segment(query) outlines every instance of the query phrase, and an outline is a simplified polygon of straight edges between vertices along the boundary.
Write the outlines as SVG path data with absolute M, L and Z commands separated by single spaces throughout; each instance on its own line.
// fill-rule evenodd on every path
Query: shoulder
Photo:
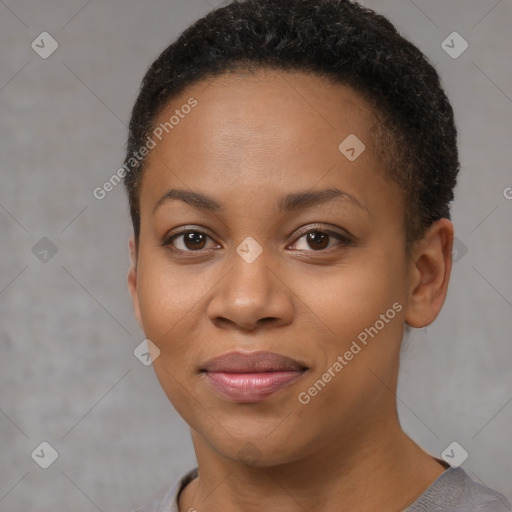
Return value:
M 410 506 L 403 512 L 512 512 L 512 505 L 502 494 L 472 480 L 461 467 L 448 469 L 438 477 L 428 489 Z
M 156 499 L 151 503 L 145 506 L 139 508 L 131 512 L 179 512 L 178 505 L 178 501 L 179 495 L 185 486 L 198 475 L 198 469 L 197 467 L 184 474 L 174 482 L 170 489 Z

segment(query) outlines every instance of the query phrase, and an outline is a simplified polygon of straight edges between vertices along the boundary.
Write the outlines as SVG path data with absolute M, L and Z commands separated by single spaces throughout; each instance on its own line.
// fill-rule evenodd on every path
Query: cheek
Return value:
M 318 348 L 325 352 L 327 363 L 318 366 L 306 385 L 313 386 L 320 379 L 327 383 L 324 390 L 321 381 L 316 387 L 322 389 L 315 398 L 313 407 L 324 414 L 339 414 L 327 406 L 330 399 L 343 406 L 342 410 L 349 410 L 361 400 L 370 407 L 380 395 L 376 391 L 384 389 L 381 381 L 390 382 L 396 370 L 404 324 L 403 285 L 400 275 L 399 263 L 396 257 L 383 255 L 379 258 L 372 257 L 358 263 L 339 267 L 320 279 L 311 279 L 293 288 L 321 321 L 320 326 L 331 335 L 325 336 Z
M 194 278 L 190 270 L 171 266 L 166 260 L 164 256 L 158 255 L 142 256 L 139 261 L 138 291 L 141 314 L 148 335 L 151 331 L 160 336 L 171 329 L 186 317 L 187 313 L 192 311 L 206 291 L 203 281 Z
M 329 273 L 324 270 L 315 270 L 315 275 L 309 274 L 306 279 L 293 279 L 293 292 L 309 307 L 304 311 L 316 318 L 318 324 L 325 332 L 331 334 L 330 350 L 339 350 L 366 329 L 374 325 L 389 310 L 386 320 L 391 319 L 381 331 L 395 334 L 401 329 L 399 316 L 393 306 L 394 302 L 403 302 L 403 289 L 398 270 L 391 262 L 387 262 L 381 257 L 362 260 L 355 264 L 348 264 L 332 268 Z
M 170 273 L 168 266 L 154 259 L 146 260 L 141 266 L 142 271 L 139 275 L 138 290 L 141 316 L 145 334 L 160 350 L 159 356 L 153 361 L 153 368 L 163 390 L 179 414 L 190 419 L 195 402 L 189 393 L 191 374 L 195 372 L 197 362 L 191 349 L 190 338 L 197 320 L 201 299 L 207 291 L 201 288 L 201 283 L 187 278 L 183 273 L 175 270 Z M 201 412 L 197 411 L 192 416 Z
M 138 279 L 138 294 L 142 321 L 146 337 L 153 341 L 161 351 L 160 358 L 165 359 L 172 355 L 171 361 L 177 364 L 177 356 L 186 355 L 187 341 L 186 336 L 192 330 L 201 306 L 201 300 L 207 292 L 205 281 L 186 274 L 191 272 L 178 269 L 173 269 L 160 258 L 141 258 L 140 269 Z
M 341 281 L 325 287 L 324 300 L 317 303 L 315 311 L 321 312 L 323 320 L 335 334 L 321 339 L 317 338 L 318 350 L 324 352 L 326 357 L 299 389 L 295 407 L 304 413 L 300 422 L 301 436 L 307 439 L 318 439 L 319 443 L 337 439 L 341 432 L 352 432 L 365 421 L 375 422 L 387 410 L 393 400 L 393 383 L 398 367 L 400 347 L 403 330 L 403 321 L 400 301 L 393 301 L 390 292 L 384 288 L 379 290 L 372 286 L 370 295 L 359 280 L 359 286 L 351 287 L 346 280 L 343 293 L 337 286 Z

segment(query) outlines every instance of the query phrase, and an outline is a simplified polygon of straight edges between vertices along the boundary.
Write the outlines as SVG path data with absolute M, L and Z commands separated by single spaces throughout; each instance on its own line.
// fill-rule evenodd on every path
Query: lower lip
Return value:
M 205 373 L 207 381 L 212 387 L 224 397 L 236 402 L 257 402 L 265 399 L 304 375 L 305 371 L 274 371 L 276 372 L 254 373 L 242 373 L 208 372 Z

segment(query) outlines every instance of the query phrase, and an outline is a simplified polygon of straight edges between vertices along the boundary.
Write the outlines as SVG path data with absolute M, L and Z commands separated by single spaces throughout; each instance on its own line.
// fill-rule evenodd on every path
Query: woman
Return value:
M 357 4 L 341 0 L 251 0 L 231 3 L 196 22 L 162 53 L 147 72 L 133 110 L 124 170 L 134 234 L 129 243 L 133 265 L 127 278 L 137 318 L 148 339 L 155 372 L 170 401 L 190 427 L 198 464 L 163 496 L 141 511 L 345 511 L 505 511 L 511 508 L 504 496 L 471 480 L 463 469 L 425 452 L 401 429 L 395 404 L 400 348 L 405 329 L 430 325 L 443 307 L 450 275 L 454 227 L 448 219 L 459 167 L 453 112 L 435 71 L 417 48 L 400 36 L 388 20 Z

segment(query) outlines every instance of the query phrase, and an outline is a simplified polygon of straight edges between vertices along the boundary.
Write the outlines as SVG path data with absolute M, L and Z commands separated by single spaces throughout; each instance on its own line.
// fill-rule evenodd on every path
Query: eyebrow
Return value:
M 357 206 L 369 212 L 368 208 L 360 203 L 355 197 L 348 193 L 336 188 L 330 188 L 315 192 L 307 191 L 289 194 L 279 199 L 278 204 L 278 208 L 280 212 L 291 212 L 303 210 L 319 204 L 338 199 L 347 200 Z M 158 200 L 153 209 L 153 214 L 162 205 L 172 200 L 179 200 L 198 209 L 214 212 L 224 210 L 224 206 L 212 198 L 202 193 L 181 189 L 170 189 Z

